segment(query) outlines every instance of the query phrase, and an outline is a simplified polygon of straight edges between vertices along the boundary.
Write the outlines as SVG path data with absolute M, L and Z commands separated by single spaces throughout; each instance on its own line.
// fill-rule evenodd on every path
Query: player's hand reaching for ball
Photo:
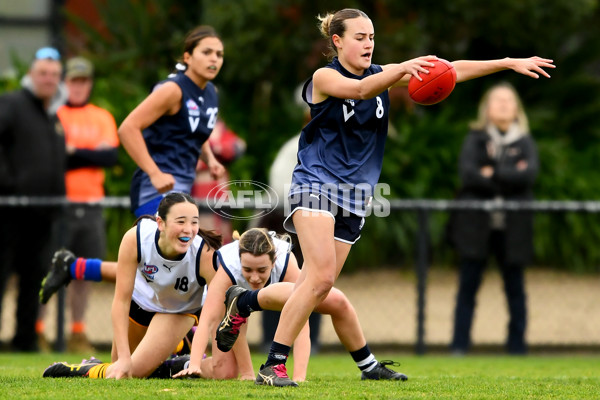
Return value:
M 550 79 L 550 75 L 542 68 L 557 68 L 554 64 L 552 59 L 547 59 L 535 56 L 533 57 L 520 59 L 510 58 L 506 59 L 507 63 L 507 67 L 513 70 L 518 73 L 529 76 L 536 79 L 539 78 L 539 74 L 540 74 Z
M 434 61 L 438 59 L 438 57 L 431 55 L 427 56 L 423 56 L 408 60 L 399 64 L 400 71 L 405 74 L 413 76 L 420 81 L 423 79 L 419 76 L 419 72 L 427 74 L 430 72 L 426 67 L 432 67 L 435 65 L 430 61 Z

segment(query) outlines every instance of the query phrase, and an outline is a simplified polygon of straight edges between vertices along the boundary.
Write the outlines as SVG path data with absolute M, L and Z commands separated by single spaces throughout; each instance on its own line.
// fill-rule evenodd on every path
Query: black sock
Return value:
M 350 352 L 350 354 L 360 370 L 363 371 L 369 371 L 377 365 L 377 361 L 375 357 L 371 352 L 367 344 L 364 347 L 356 351 Z
M 274 341 L 271 346 L 268 357 L 267 361 L 264 366 L 266 367 L 272 365 L 285 364 L 289 355 L 291 347 L 279 343 Z
M 246 318 L 249 317 L 250 313 L 256 311 L 263 311 L 258 302 L 258 294 L 259 290 L 255 290 L 253 291 L 246 291 L 242 293 L 238 296 L 237 303 L 237 307 L 239 311 L 239 315 Z

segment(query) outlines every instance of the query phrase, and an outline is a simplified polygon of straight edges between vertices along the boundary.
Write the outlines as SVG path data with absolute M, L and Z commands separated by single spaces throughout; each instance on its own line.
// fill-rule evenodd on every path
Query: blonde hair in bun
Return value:
M 361 17 L 369 19 L 366 13 L 357 9 L 346 8 L 333 13 L 329 12 L 323 16 L 319 15 L 316 17 L 320 22 L 318 26 L 321 33 L 325 38 L 329 38 L 327 54 L 325 54 L 330 60 L 337 55 L 337 49 L 334 44 L 332 39 L 333 35 L 338 35 L 339 37 L 343 37 L 346 30 L 345 20 L 357 18 Z

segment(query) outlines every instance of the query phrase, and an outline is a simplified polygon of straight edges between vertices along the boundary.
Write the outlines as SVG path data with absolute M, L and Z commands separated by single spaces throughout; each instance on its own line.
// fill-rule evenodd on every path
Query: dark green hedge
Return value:
M 224 68 L 215 82 L 221 94 L 220 116 L 249 143 L 246 155 L 230 167 L 233 178 L 266 181 L 267 171 L 280 145 L 302 128 L 302 109 L 295 103 L 294 89 L 325 62 L 323 43 L 316 28 L 316 14 L 345 7 L 358 7 L 370 14 L 376 29 L 375 63 L 399 62 L 418 55 L 435 54 L 448 60 L 540 56 L 553 58 L 558 68 L 550 72 L 553 78 L 536 80 L 508 72 L 460 84 L 446 101 L 433 107 L 415 106 L 400 94 L 394 97 L 391 123 L 396 133 L 389 138 L 381 181 L 391 184 L 393 197 L 445 199 L 453 197 L 457 186 L 457 157 L 470 120 L 475 118 L 477 103 L 485 89 L 500 80 L 509 80 L 521 92 L 540 151 L 541 168 L 536 190 L 537 199 L 558 200 L 597 200 L 599 178 L 597 165 L 600 105 L 600 15 L 597 0 L 550 0 L 543 2 L 532 0 L 455 0 L 446 2 L 421 0 L 330 1 L 326 8 L 319 2 L 260 0 L 241 2 L 235 0 L 205 1 L 177 0 L 94 1 L 105 29 L 100 33 L 72 14 L 66 17 L 84 32 L 84 54 L 93 59 L 98 69 L 94 101 L 112 111 L 119 123 L 145 96 L 153 83 L 167 75 L 181 51 L 181 40 L 189 29 L 199 23 L 210 23 L 222 34 L 226 51 Z M 536 264 L 583 271 L 598 271 L 600 263 L 600 228 L 595 215 L 547 214 L 536 217 Z M 349 259 L 348 268 L 386 264 L 413 265 L 416 218 L 407 212 L 384 218 L 369 218 L 363 237 Z M 454 256 L 444 243 L 444 227 L 448 216 L 435 212 L 431 218 L 431 246 L 434 263 L 453 264 Z M 123 151 L 120 165 L 109 171 L 107 190 L 112 195 L 127 195 L 133 164 Z M 120 237 L 131 221 L 126 211 L 110 211 L 109 216 L 111 256 L 115 256 Z M 9 86 L 6 80 L 0 90 Z

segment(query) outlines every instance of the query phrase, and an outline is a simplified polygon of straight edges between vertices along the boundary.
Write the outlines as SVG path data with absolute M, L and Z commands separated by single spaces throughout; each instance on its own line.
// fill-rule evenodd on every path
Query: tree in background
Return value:
M 381 64 L 406 60 L 418 55 L 434 54 L 447 59 L 479 59 L 536 54 L 554 59 L 557 66 L 550 81 L 542 82 L 501 74 L 465 83 L 441 104 L 424 108 L 406 101 L 406 93 L 398 92 L 390 121 L 396 132 L 389 137 L 381 181 L 391 184 L 393 198 L 452 198 L 457 184 L 457 158 L 469 121 L 475 117 L 476 103 L 485 89 L 503 78 L 511 82 L 522 94 L 540 150 L 541 170 L 536 192 L 539 199 L 597 199 L 599 175 L 595 160 L 599 151 L 600 125 L 596 120 L 600 110 L 600 13 L 598 0 L 549 0 L 542 3 L 534 0 L 493 0 L 483 3 L 476 0 L 433 1 L 421 0 L 330 1 L 326 6 L 318 2 L 262 0 L 247 2 L 224 0 L 216 2 L 184 0 L 93 0 L 98 19 L 91 24 L 76 13 L 68 13 L 67 18 L 83 35 L 69 37 L 72 48 L 92 59 L 98 69 L 94 101 L 113 112 L 118 122 L 145 96 L 153 83 L 164 78 L 173 66 L 186 31 L 201 22 L 215 26 L 225 42 L 225 64 L 216 82 L 221 96 L 220 115 L 248 144 L 247 154 L 231 168 L 232 178 L 266 181 L 267 171 L 280 145 L 302 128 L 302 109 L 295 104 L 294 91 L 323 61 L 324 43 L 315 27 L 317 14 L 345 7 L 359 8 L 369 13 L 377 29 L 375 63 Z M 596 216 L 568 214 L 537 215 L 536 255 L 538 264 L 563 266 L 584 270 L 599 270 L 600 252 L 594 244 L 600 239 L 600 227 Z M 370 218 L 369 223 L 374 225 L 356 246 L 348 265 L 398 263 L 399 251 L 408 264 L 412 262 L 416 221 L 414 216 L 398 212 L 385 220 Z M 120 166 L 107 177 L 109 195 L 127 195 L 133 164 L 123 153 Z M 442 240 L 447 215 L 433 214 L 430 229 L 436 262 L 443 263 L 449 257 Z M 119 237 L 126 225 L 121 220 L 115 224 Z M 377 241 L 379 251 L 373 255 L 372 248 Z

